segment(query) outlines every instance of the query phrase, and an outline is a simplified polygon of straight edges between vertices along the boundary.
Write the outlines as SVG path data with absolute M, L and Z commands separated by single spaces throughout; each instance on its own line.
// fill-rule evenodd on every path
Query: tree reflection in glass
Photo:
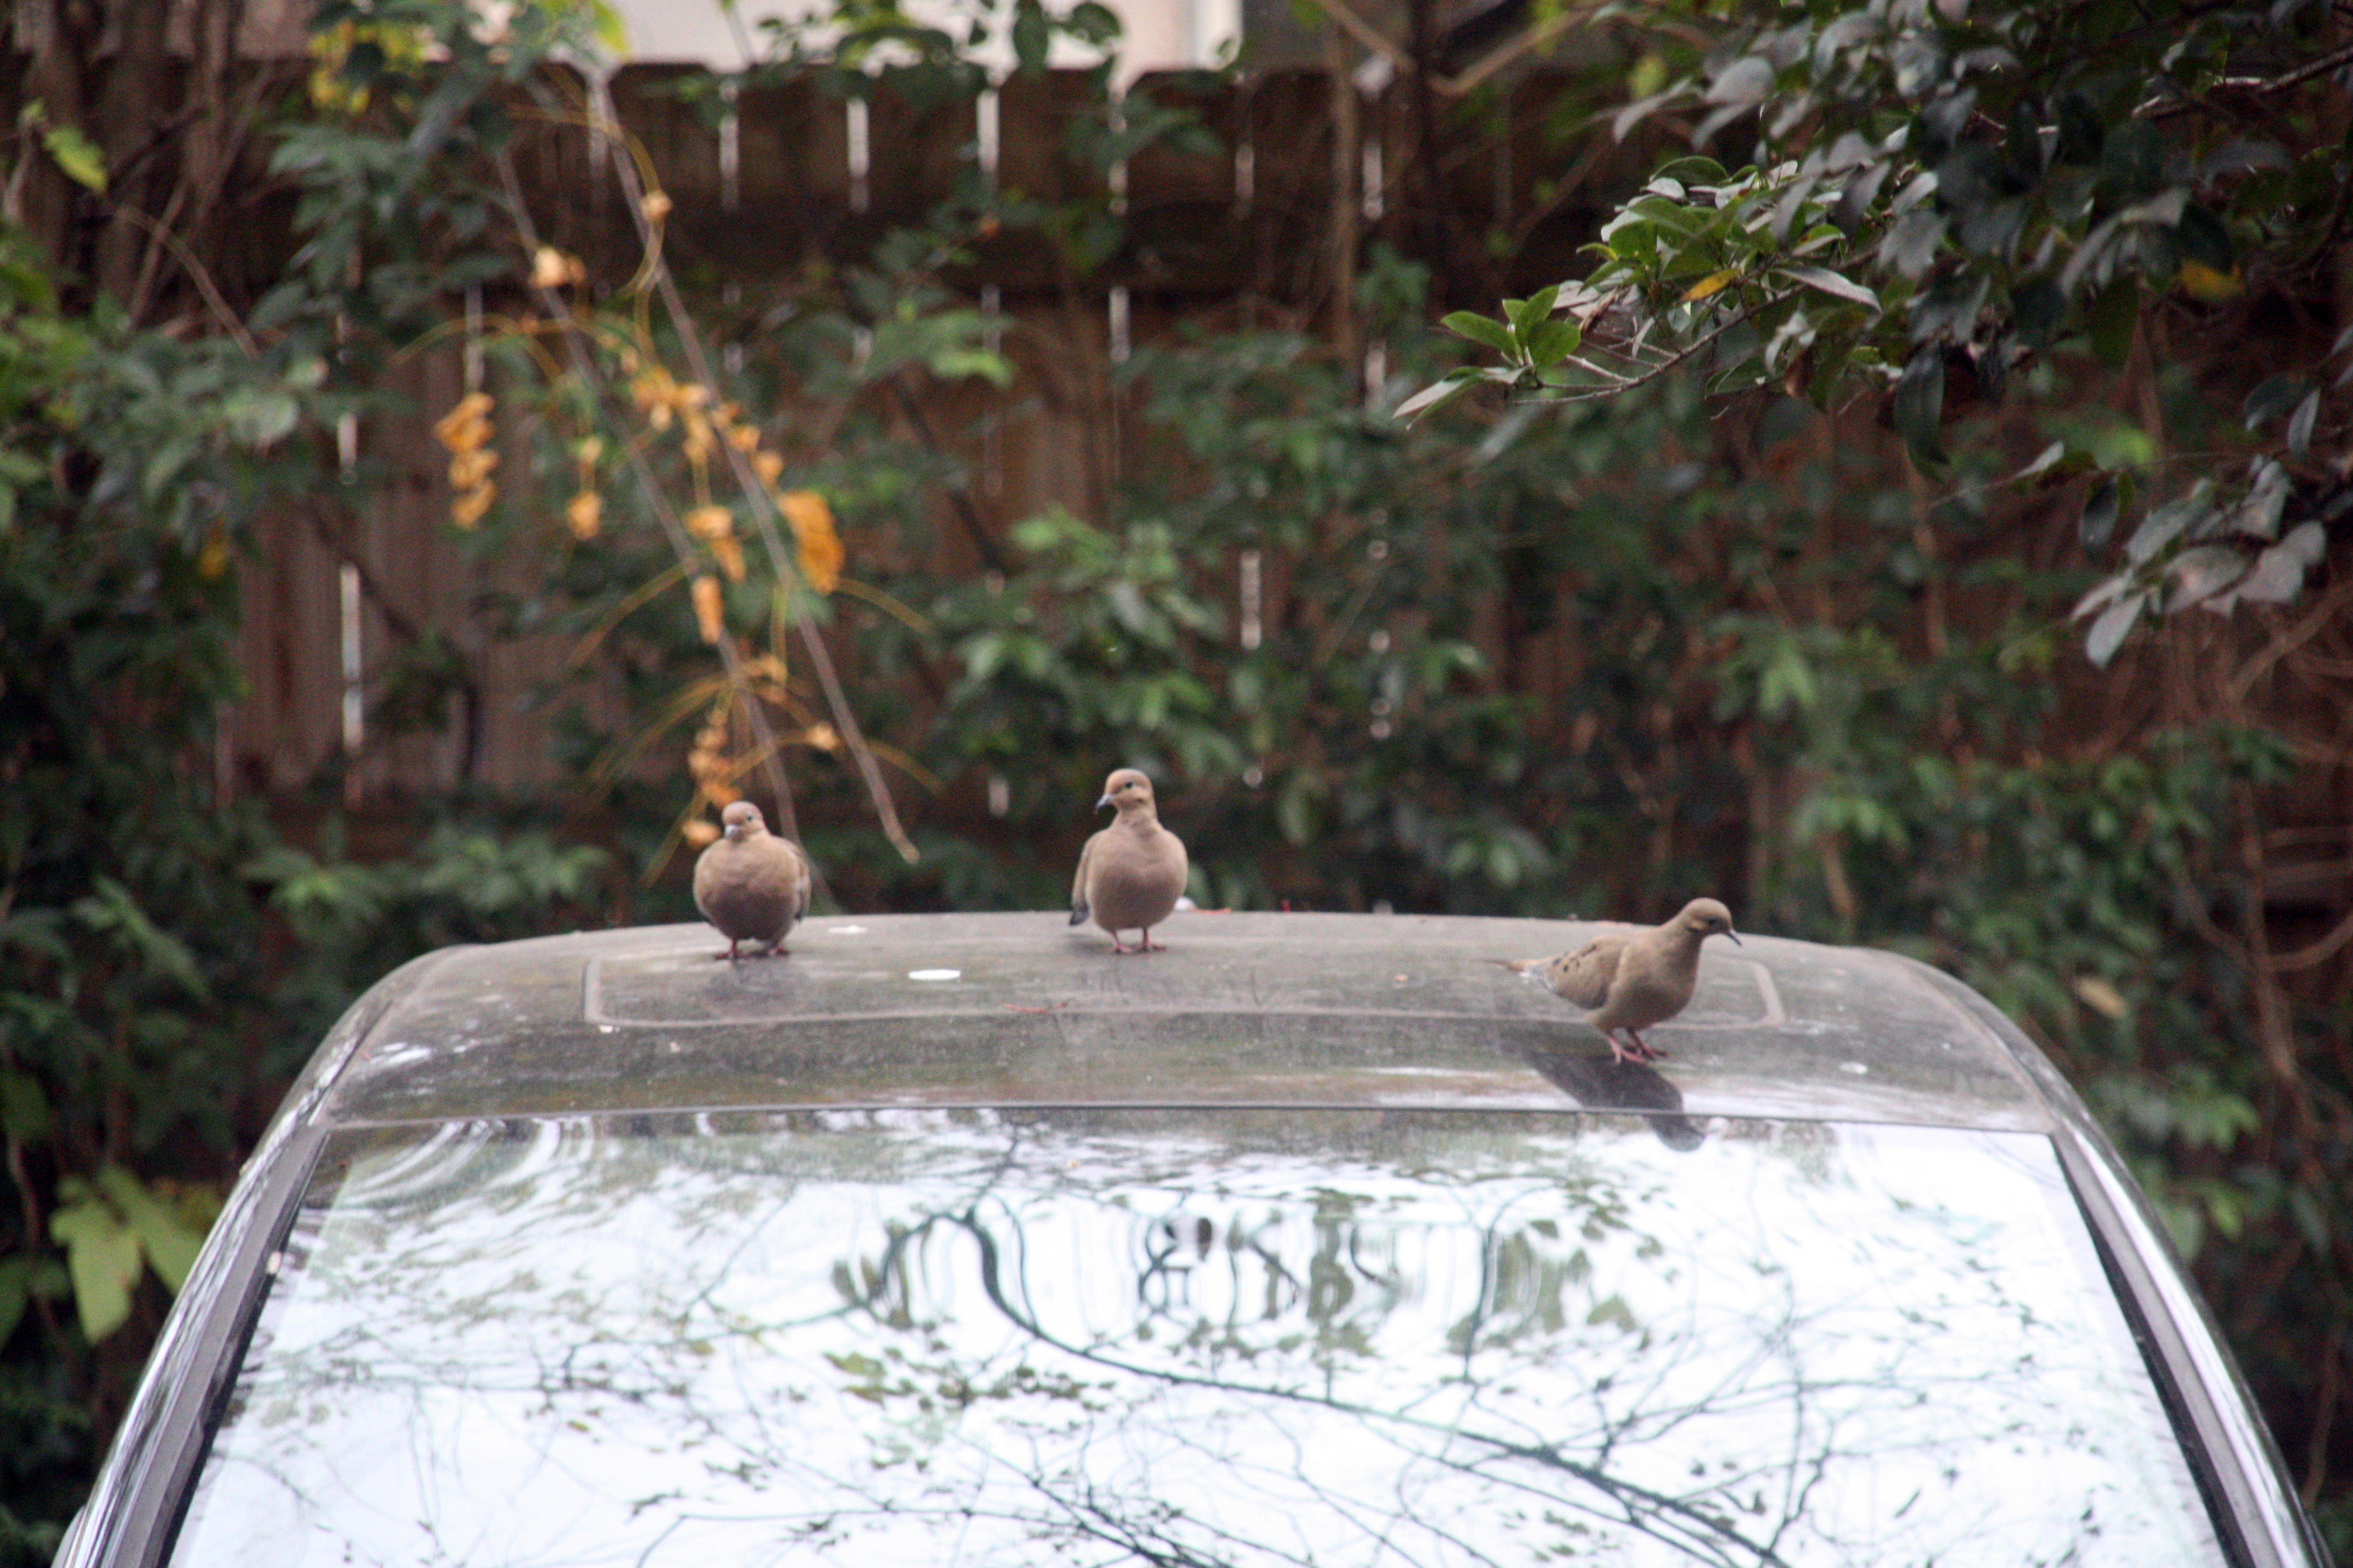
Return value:
M 2209 1522 L 2046 1140 L 2030 1135 L 1742 1121 L 1693 1151 L 1665 1147 L 1640 1118 L 1565 1114 L 1218 1111 L 739 1113 L 459 1125 L 343 1135 L 302 1216 L 174 1552 L 178 1563 L 1107 1563 L 1298 1564 L 2176 1563 L 2220 1561 Z

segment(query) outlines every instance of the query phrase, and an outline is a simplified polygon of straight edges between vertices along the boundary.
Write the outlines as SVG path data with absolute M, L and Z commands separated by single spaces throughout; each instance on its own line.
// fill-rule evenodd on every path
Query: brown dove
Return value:
M 1549 958 L 1496 962 L 1545 986 L 1567 1002 L 1588 1010 L 1585 1021 L 1603 1033 L 1617 1061 L 1653 1061 L 1662 1054 L 1644 1042 L 1638 1032 L 1676 1016 L 1687 1005 L 1694 993 L 1701 944 L 1708 935 L 1722 933 L 1737 942 L 1727 907 L 1712 898 L 1693 899 L 1676 916 L 1657 927 L 1629 933 L 1606 932 L 1576 950 Z M 1632 1042 L 1630 1051 L 1618 1039 L 1620 1031 Z
M 1159 824 L 1151 781 L 1139 770 L 1122 768 L 1109 774 L 1096 809 L 1116 807 L 1116 821 L 1089 837 L 1081 857 L 1072 889 L 1071 925 L 1079 925 L 1090 917 L 1113 936 L 1113 952 L 1154 951 L 1165 946 L 1151 940 L 1148 929 L 1170 915 L 1187 883 L 1187 858 L 1182 840 Z M 1136 928 L 1140 939 L 1133 950 L 1122 944 L 1121 931 Z
M 692 892 L 699 911 L 730 941 L 723 956 L 733 963 L 738 957 L 739 942 L 765 943 L 765 955 L 781 952 L 785 937 L 807 910 L 811 873 L 803 853 L 791 841 L 769 833 L 758 806 L 739 799 L 723 811 L 723 836 L 705 848 L 696 862 Z

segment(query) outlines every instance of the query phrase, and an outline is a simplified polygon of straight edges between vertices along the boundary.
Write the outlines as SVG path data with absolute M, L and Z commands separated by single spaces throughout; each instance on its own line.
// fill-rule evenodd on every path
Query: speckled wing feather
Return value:
M 1089 867 L 1098 843 L 1105 835 L 1099 830 L 1089 837 L 1082 848 L 1072 885 L 1070 924 L 1075 926 L 1084 923 L 1091 912 L 1088 894 Z
M 1544 963 L 1543 979 L 1547 987 L 1563 999 L 1583 1008 L 1601 1007 L 1618 973 L 1629 939 L 1623 935 L 1609 934 L 1596 937 L 1578 949 L 1555 956 Z

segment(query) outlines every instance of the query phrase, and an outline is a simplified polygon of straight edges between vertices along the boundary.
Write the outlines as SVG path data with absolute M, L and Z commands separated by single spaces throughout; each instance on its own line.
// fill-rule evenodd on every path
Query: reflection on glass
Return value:
M 1748 1122 L 1682 1151 L 1628 1116 L 1292 1112 L 820 1113 L 475 1124 L 345 1135 L 298 1228 L 174 1552 L 179 1564 L 1096 1563 L 1272 1564 L 2187 1563 L 2221 1560 L 2202 1509 L 2045 1140 L 2026 1135 Z

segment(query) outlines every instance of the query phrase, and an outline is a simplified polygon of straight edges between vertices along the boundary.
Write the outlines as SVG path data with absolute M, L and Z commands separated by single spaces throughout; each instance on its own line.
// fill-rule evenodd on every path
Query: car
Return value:
M 1707 949 L 1690 1008 L 1646 1034 L 1661 1062 L 1618 1061 L 1573 1008 L 1489 962 L 1561 952 L 1598 927 L 1504 918 L 1198 912 L 1164 926 L 1166 951 L 1122 956 L 1049 914 L 819 917 L 777 957 L 726 963 L 707 927 L 649 927 L 448 950 L 416 960 L 366 993 L 320 1047 L 252 1157 L 174 1309 L 103 1471 L 57 1561 L 91 1565 L 825 1563 L 1486 1564 L 2324 1563 L 2224 1346 L 2117 1154 L 2041 1051 L 1972 990 L 1900 955 L 1756 936 Z

